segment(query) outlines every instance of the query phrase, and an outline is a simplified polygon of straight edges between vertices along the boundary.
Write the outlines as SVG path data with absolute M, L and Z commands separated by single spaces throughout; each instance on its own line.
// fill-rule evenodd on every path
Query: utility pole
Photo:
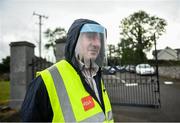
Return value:
M 42 18 L 43 18 L 47 19 L 48 17 L 44 15 L 43 15 L 33 12 L 33 16 L 34 15 L 39 17 L 39 57 L 41 57 L 41 30 L 42 22 Z
M 159 72 L 158 68 L 159 64 L 158 66 L 158 61 L 157 54 L 158 56 L 156 45 L 157 47 L 156 36 L 154 32 L 154 38 L 155 50 L 155 54 L 156 68 L 156 72 L 157 84 L 157 88 L 156 92 L 158 92 L 159 93 L 159 97 L 158 101 L 159 103 L 159 107 L 161 107 L 160 93 L 160 88 L 159 77 Z

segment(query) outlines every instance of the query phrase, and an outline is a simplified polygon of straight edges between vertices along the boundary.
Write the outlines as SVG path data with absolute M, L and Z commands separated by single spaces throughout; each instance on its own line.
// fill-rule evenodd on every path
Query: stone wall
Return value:
M 180 79 L 180 66 L 168 66 L 170 67 L 166 66 L 159 66 L 159 74 L 160 76 L 169 77 L 175 79 Z

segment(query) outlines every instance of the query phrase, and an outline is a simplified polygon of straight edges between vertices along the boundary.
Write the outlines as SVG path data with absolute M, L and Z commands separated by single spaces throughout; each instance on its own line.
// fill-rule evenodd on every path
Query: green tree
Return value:
M 112 66 L 115 65 L 119 65 L 120 63 L 120 58 L 121 54 L 120 56 L 118 49 L 115 45 L 111 44 L 107 45 L 108 47 L 108 52 L 107 56 L 108 60 L 108 65 Z
M 57 40 L 66 41 L 66 34 L 67 36 L 65 29 L 60 27 L 57 28 L 54 28 L 56 29 L 52 30 L 48 28 L 44 33 L 45 37 L 48 39 L 48 43 L 45 44 L 45 48 L 47 49 L 52 48 L 53 50 L 54 55 L 56 56 L 56 52 L 55 43 L 56 45 L 55 41 Z
M 112 58 L 114 53 L 115 53 L 115 45 L 111 44 L 109 44 L 108 47 L 108 57 L 111 59 Z
M 124 46 L 124 50 L 126 50 L 132 49 L 137 56 L 139 60 L 140 63 L 141 61 L 141 59 L 145 61 L 146 57 L 145 51 L 149 51 L 152 47 L 154 43 L 154 34 L 156 34 L 156 39 L 158 39 L 165 31 L 165 27 L 167 24 L 167 22 L 163 19 L 155 16 L 151 16 L 144 11 L 139 11 L 134 13 L 128 17 L 123 19 L 121 22 L 120 27 L 121 30 L 120 35 L 122 36 L 121 43 L 121 47 L 122 45 Z
M 118 43 L 118 50 L 117 50 L 121 60 L 120 63 L 121 65 L 130 64 L 137 64 L 134 62 L 138 61 L 135 59 L 137 58 L 135 54 L 137 53 L 135 52 L 133 44 L 131 39 L 126 39 L 128 40 L 123 39 L 122 38 L 120 43 Z
M 2 59 L 2 63 L 0 63 L 0 73 L 9 73 L 10 71 L 10 56 L 6 56 L 8 57 Z

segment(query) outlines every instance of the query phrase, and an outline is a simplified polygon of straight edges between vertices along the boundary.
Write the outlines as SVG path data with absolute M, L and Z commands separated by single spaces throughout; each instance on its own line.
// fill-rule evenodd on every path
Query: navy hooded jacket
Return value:
M 51 122 L 53 117 L 52 105 L 51 104 L 49 98 L 48 93 L 45 86 L 42 78 L 40 77 L 42 76 L 39 76 L 33 80 L 28 87 L 24 101 L 22 105 L 20 113 L 21 113 L 21 120 L 24 122 L 30 121 L 31 122 L 39 122 L 37 121 L 44 122 Z M 74 52 L 77 41 L 80 33 L 80 29 L 81 29 L 83 25 L 87 23 L 98 24 L 97 22 L 91 20 L 85 19 L 77 19 L 79 20 L 75 20 L 73 24 L 71 26 L 67 34 L 67 37 L 65 49 L 65 58 L 75 69 L 78 73 L 80 77 L 85 88 L 90 94 L 100 105 L 103 111 L 105 111 L 104 107 L 104 103 L 102 98 L 101 83 L 100 85 L 101 78 L 101 74 L 100 69 L 97 74 L 94 78 L 95 79 L 99 94 L 101 102 L 101 104 L 98 100 L 94 92 L 87 83 L 79 68 L 78 67 L 77 62 L 74 56 Z

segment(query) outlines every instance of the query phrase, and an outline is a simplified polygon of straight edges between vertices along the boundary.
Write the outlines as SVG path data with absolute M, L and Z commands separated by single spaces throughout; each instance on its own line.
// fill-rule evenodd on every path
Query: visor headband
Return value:
M 101 33 L 105 33 L 105 28 L 100 25 L 96 24 L 85 24 L 81 29 L 80 33 L 81 32 L 94 32 Z

